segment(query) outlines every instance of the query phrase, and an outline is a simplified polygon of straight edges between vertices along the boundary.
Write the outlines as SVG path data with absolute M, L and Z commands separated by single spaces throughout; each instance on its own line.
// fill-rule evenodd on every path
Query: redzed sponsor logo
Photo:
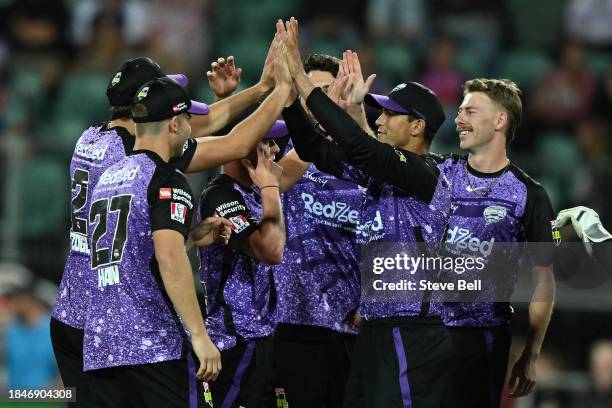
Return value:
M 172 189 L 170 188 L 160 188 L 159 193 L 159 199 L 171 199 L 172 197 Z

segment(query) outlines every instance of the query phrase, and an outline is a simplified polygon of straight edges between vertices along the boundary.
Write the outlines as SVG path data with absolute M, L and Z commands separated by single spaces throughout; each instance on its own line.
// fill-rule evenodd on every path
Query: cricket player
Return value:
M 480 258 L 488 265 L 484 272 L 464 275 L 465 279 L 484 279 L 482 290 L 467 299 L 463 296 L 447 298 L 443 308 L 443 318 L 453 342 L 455 359 L 451 367 L 451 382 L 447 403 L 454 407 L 498 407 L 505 380 L 511 339 L 509 322 L 513 312 L 509 302 L 522 262 L 530 266 L 534 279 L 533 297 L 529 307 L 529 330 L 525 347 L 511 371 L 509 383 L 511 397 L 519 397 L 530 393 L 535 383 L 535 363 L 539 355 L 552 312 L 554 296 L 554 283 L 551 251 L 538 249 L 529 257 L 521 251 L 521 243 L 548 243 L 552 242 L 551 221 L 555 219 L 549 197 L 543 188 L 508 159 L 507 150 L 521 121 L 522 107 L 519 88 L 510 80 L 476 79 L 465 83 L 463 100 L 455 120 L 461 147 L 469 152 L 467 156 L 450 156 L 444 162 L 444 175 L 450 183 L 453 211 L 449 219 L 445 250 L 457 256 Z
M 416 247 L 419 242 L 440 242 L 450 209 L 450 199 L 436 162 L 430 156 L 424 156 L 433 137 L 445 118 L 440 102 L 432 91 L 417 83 L 400 84 L 387 96 L 373 95 L 371 103 L 384 109 L 377 122 L 379 126 L 378 140 L 369 136 L 350 116 L 312 85 L 301 64 L 298 48 L 297 21 L 293 18 L 287 24 L 288 62 L 297 91 L 312 113 L 335 143 L 329 141 L 315 131 L 293 134 L 290 117 L 284 116 L 298 152 L 304 160 L 313 161 L 319 169 L 333 174 L 337 177 L 349 179 L 367 188 L 365 200 L 361 210 L 358 231 L 365 242 L 415 243 L 412 255 L 417 256 Z M 360 309 L 365 324 L 357 338 L 344 403 L 346 407 L 440 407 L 448 384 L 446 368 L 451 350 L 450 340 L 435 309 L 430 307 L 429 294 L 424 291 L 405 302 L 362 301 Z M 307 123 L 298 101 L 290 107 Z
M 287 241 L 283 262 L 274 268 L 274 278 L 277 295 L 276 319 L 278 324 L 274 337 L 274 345 L 276 376 L 275 385 L 278 404 L 284 399 L 290 407 L 340 407 L 342 403 L 350 365 L 350 358 L 358 328 L 355 323 L 355 316 L 360 297 L 357 231 L 360 207 L 365 196 L 363 187 L 319 170 L 314 164 L 301 161 L 294 149 L 278 163 L 284 168 L 282 201 L 287 233 Z M 336 58 L 321 54 L 311 54 L 304 62 L 304 69 L 312 82 L 327 92 L 338 73 L 340 61 Z M 292 123 L 291 132 L 310 132 L 315 123 L 309 122 L 301 124 L 304 128 L 293 125 L 296 121 L 290 117 L 295 110 L 287 109 L 282 113 Z M 293 182 L 292 172 L 298 177 Z
M 51 324 L 51 334 L 57 361 L 65 386 L 75 386 L 80 390 L 77 404 L 87 404 L 87 377 L 82 374 L 83 361 L 82 356 L 83 321 L 89 295 L 84 288 L 83 280 L 90 272 L 88 237 L 87 218 L 91 204 L 91 192 L 103 171 L 111 164 L 123 158 L 133 148 L 135 127 L 131 117 L 131 103 L 137 89 L 146 81 L 165 75 L 154 61 L 147 58 L 137 58 L 127 61 L 119 67 L 110 80 L 107 89 L 107 94 L 111 107 L 111 122 L 91 127 L 84 132 L 77 142 L 71 163 L 72 197 L 72 209 L 71 246 L 59 290 Z M 200 171 L 243 156 L 264 134 L 274 120 L 274 109 L 271 105 L 277 97 L 271 94 L 261 106 L 239 127 L 223 137 L 201 137 L 187 141 L 182 157 L 174 163 L 179 169 L 189 172 Z M 269 93 L 274 84 L 273 66 L 280 43 L 280 36 L 276 33 L 265 62 L 261 81 L 253 87 L 211 106 L 208 113 L 214 115 L 206 120 L 200 120 L 200 114 L 191 118 L 198 133 L 212 132 L 222 128 L 245 108 Z M 172 77 L 187 86 L 187 79 L 183 74 Z
M 173 158 L 181 156 L 184 145 L 190 135 L 189 114 L 206 114 L 208 105 L 190 100 L 186 90 L 178 83 L 168 78 L 158 78 L 143 84 L 133 100 L 132 117 L 136 125 L 135 148 L 122 159 L 105 170 L 92 192 L 92 202 L 88 219 L 91 230 L 91 274 L 85 281 L 91 298 L 85 320 L 83 347 L 84 370 L 89 371 L 92 405 L 97 406 L 204 407 L 202 383 L 195 377 L 206 380 L 215 378 L 221 369 L 220 354 L 208 336 L 197 300 L 190 266 L 185 247 L 194 209 L 192 192 L 183 173 L 169 162 Z
M 200 273 L 208 295 L 206 323 L 213 341 L 220 351 L 224 369 L 217 380 L 209 383 L 214 406 L 235 407 L 274 407 L 273 388 L 273 352 L 274 310 L 276 299 L 271 266 L 282 261 L 285 244 L 285 227 L 281 208 L 280 191 L 282 168 L 272 160 L 279 149 L 272 139 L 285 135 L 270 131 L 270 137 L 262 142 L 243 160 L 236 160 L 223 165 L 221 174 L 212 180 L 203 193 L 200 205 L 199 214 L 202 219 L 212 216 L 225 217 L 233 223 L 232 236 L 227 247 L 215 244 L 200 251 L 201 262 Z M 288 69 L 277 70 L 277 83 L 275 91 L 284 97 L 275 114 L 269 118 L 277 117 L 293 89 Z

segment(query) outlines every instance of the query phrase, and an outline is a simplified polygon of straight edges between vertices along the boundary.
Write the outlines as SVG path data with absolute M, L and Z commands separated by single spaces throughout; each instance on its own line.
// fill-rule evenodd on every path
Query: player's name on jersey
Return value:
M 455 282 L 438 282 L 427 280 L 419 280 L 418 282 L 405 279 L 403 279 L 398 282 L 385 282 L 382 280 L 374 280 L 372 283 L 374 291 L 473 291 L 477 292 L 482 290 L 482 282 L 480 279 L 472 280 L 458 280 Z
M 239 211 L 245 211 L 246 207 L 238 202 L 237 200 L 226 203 L 224 203 L 216 207 L 216 210 L 219 216 L 223 217 L 227 214 Z
M 102 288 L 120 283 L 120 278 L 119 269 L 117 265 L 112 265 L 110 266 L 102 267 L 97 270 L 98 278 L 98 288 Z
M 82 144 L 76 144 L 75 153 L 76 155 L 86 159 L 102 161 L 104 159 L 108 146 L 101 146 Z
M 310 171 L 306 171 L 303 176 L 303 177 L 323 186 L 327 185 L 328 180 L 322 177 L 316 176 L 315 173 L 314 173 Z
M 70 232 L 71 248 L 74 251 L 82 254 L 89 255 L 90 253 L 87 241 L 87 237 L 85 235 L 74 232 Z
M 131 181 L 135 179 L 141 166 L 138 166 L 130 168 L 123 168 L 117 171 L 113 172 L 104 172 L 99 181 L 100 186 L 101 185 L 118 184 L 127 181 Z

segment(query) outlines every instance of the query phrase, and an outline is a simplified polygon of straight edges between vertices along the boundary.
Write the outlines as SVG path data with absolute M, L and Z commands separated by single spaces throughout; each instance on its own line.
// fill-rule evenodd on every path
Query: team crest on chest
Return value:
M 483 212 L 484 217 L 487 225 L 499 222 L 506 217 L 507 213 L 507 209 L 502 206 L 493 205 L 495 206 L 490 206 L 485 208 Z

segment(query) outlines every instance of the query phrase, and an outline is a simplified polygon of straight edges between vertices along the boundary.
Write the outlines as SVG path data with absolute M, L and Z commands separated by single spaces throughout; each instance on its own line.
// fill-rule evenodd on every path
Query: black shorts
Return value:
M 351 362 L 352 351 L 356 335 L 339 333 L 332 330 L 320 327 L 300 325 L 279 324 L 274 337 L 274 347 L 276 376 L 275 389 L 278 399 L 285 398 L 290 408 L 332 408 L 341 407 Z
M 353 360 L 345 395 L 344 408 L 372 408 L 376 407 L 395 408 L 442 408 L 448 386 L 448 367 L 452 354 L 452 347 L 448 333 L 439 318 L 407 317 L 379 319 L 366 322 L 357 337 L 353 355 Z
M 448 403 L 457 408 L 499 408 L 507 370 L 511 337 L 509 326 L 505 325 L 500 327 L 482 328 L 448 328 L 449 333 L 452 341 L 454 358 L 451 368 L 451 383 L 448 394 Z
M 72 327 L 52 317 L 50 324 L 50 334 L 55 357 L 62 380 L 65 387 L 76 387 L 76 403 L 68 403 L 69 407 L 90 407 L 89 392 L 89 376 L 83 372 L 83 330 Z
M 209 407 L 205 401 L 203 384 L 195 376 L 197 368 L 191 353 L 182 359 L 148 364 L 115 367 L 89 371 L 91 379 L 91 398 L 95 407 L 126 407 L 167 408 L 171 407 L 182 408 L 200 408 Z
M 274 377 L 273 356 L 273 340 L 270 336 L 250 341 L 221 352 L 222 368 L 218 378 L 214 381 L 209 382 L 214 407 L 230 408 L 243 406 L 249 408 L 271 408 L 276 407 L 274 398 L 273 381 Z

